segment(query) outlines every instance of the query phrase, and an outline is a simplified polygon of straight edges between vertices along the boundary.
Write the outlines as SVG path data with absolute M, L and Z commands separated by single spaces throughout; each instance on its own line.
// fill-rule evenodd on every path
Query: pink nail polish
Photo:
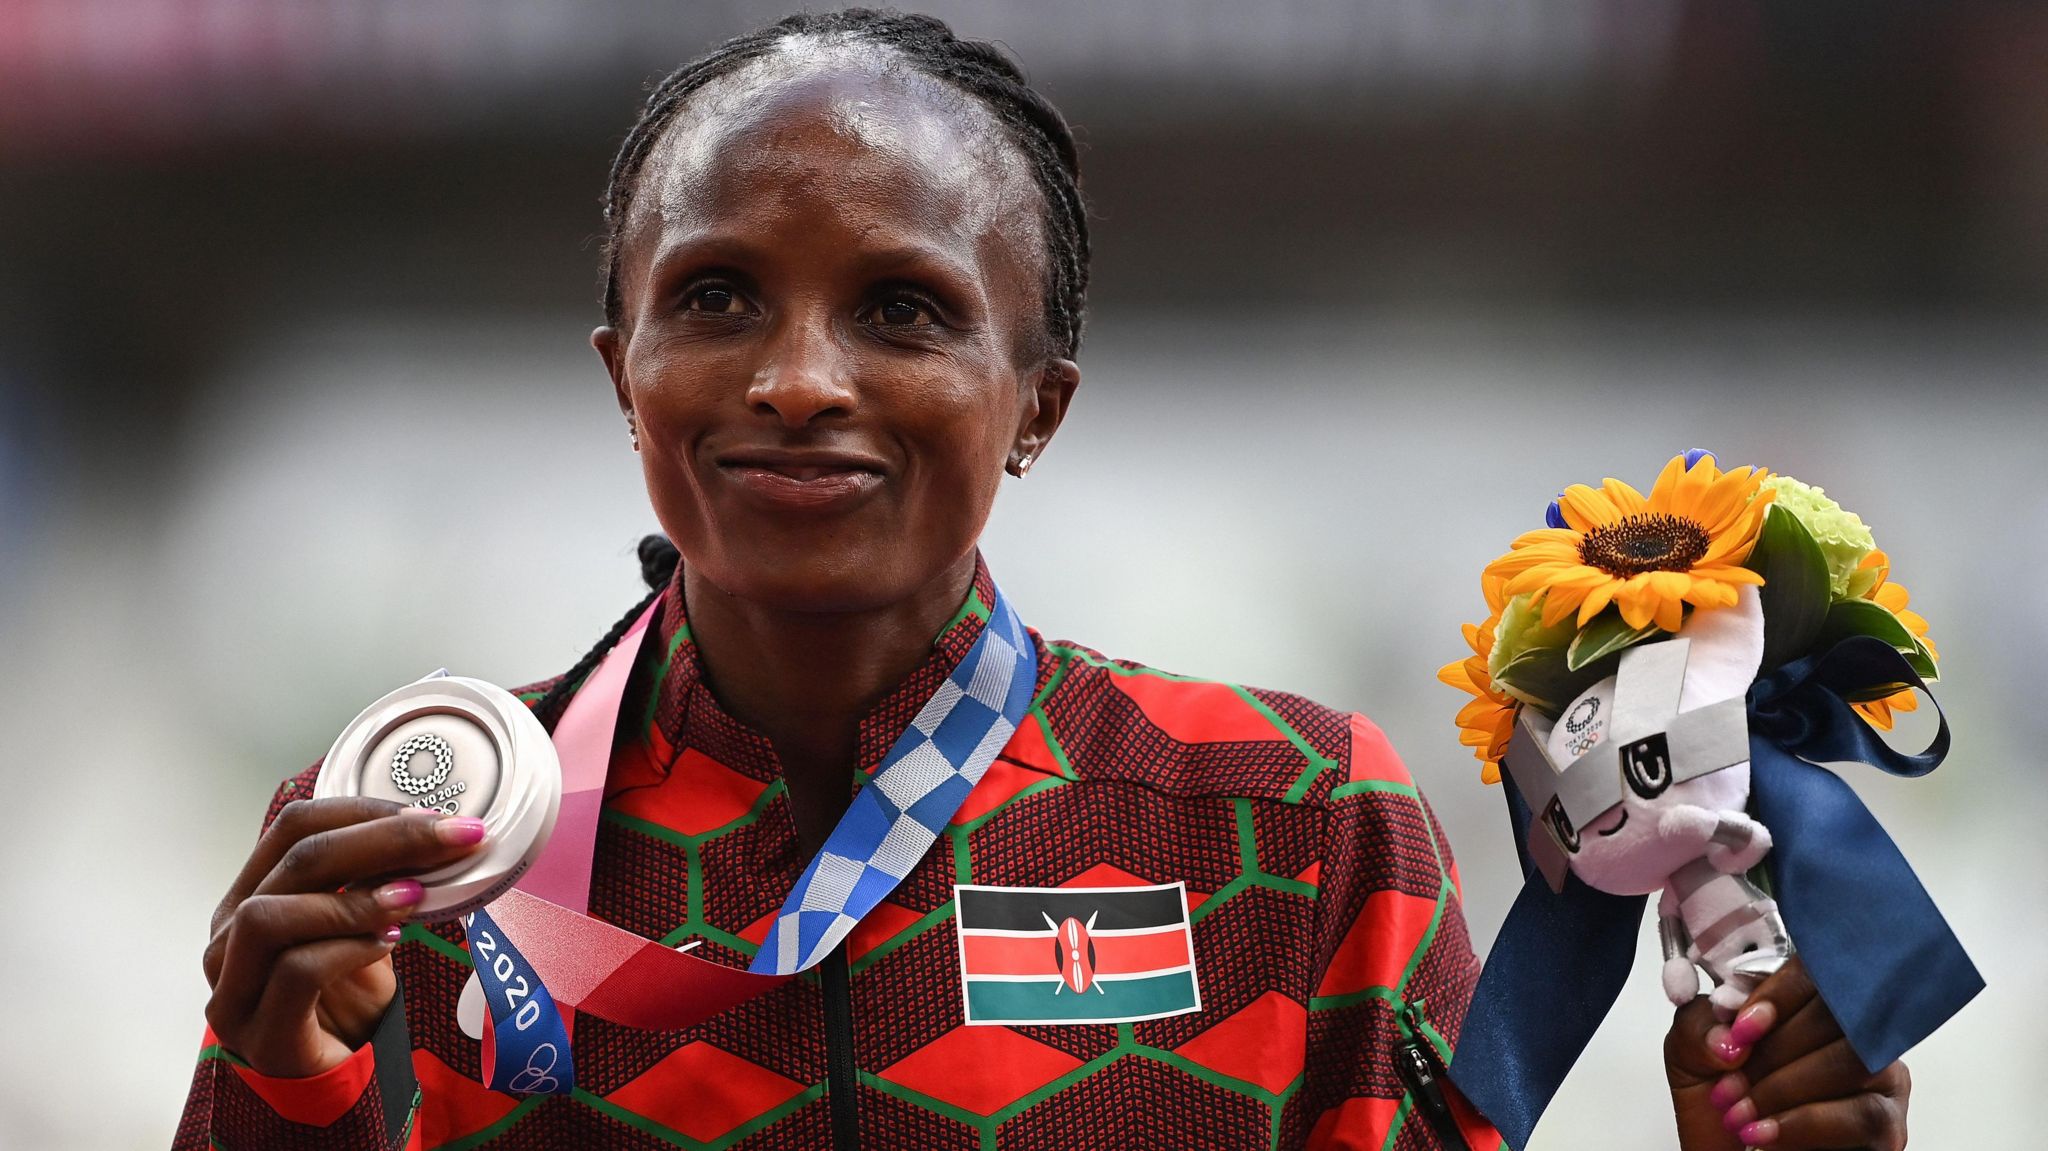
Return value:
M 1757 1110 L 1752 1099 L 1742 1098 L 1726 1111 L 1723 1117 L 1724 1127 L 1732 1133 L 1754 1123 L 1757 1118 Z
M 1737 1132 L 1737 1138 L 1750 1147 L 1765 1147 L 1774 1142 L 1779 1135 L 1779 1123 L 1773 1119 L 1762 1119 L 1749 1124 Z
M 1706 1041 L 1709 1051 L 1721 1062 L 1731 1064 L 1738 1063 L 1746 1056 L 1748 1048 L 1746 1044 L 1735 1044 L 1728 1028 L 1717 1024 L 1707 1032 Z
M 452 845 L 471 845 L 481 842 L 485 835 L 485 825 L 481 819 L 469 817 L 451 817 L 439 821 L 435 827 L 437 836 L 445 843 Z
M 424 888 L 418 881 L 410 879 L 404 879 L 382 885 L 373 892 L 373 898 L 378 905 L 386 909 L 396 909 L 414 906 L 421 902 L 424 897 Z
M 402 927 L 397 924 L 386 925 L 380 935 L 381 941 L 387 945 L 395 945 L 401 940 L 403 932 Z
M 1736 1073 L 1731 1073 L 1718 1080 L 1710 1093 L 1710 1104 L 1725 1113 L 1747 1094 L 1748 1084 L 1745 1077 Z
M 1729 1031 L 1732 1042 L 1745 1048 L 1754 1044 L 1766 1034 L 1775 1023 L 1776 1009 L 1771 1003 L 1763 1002 L 1745 1009 L 1736 1016 Z

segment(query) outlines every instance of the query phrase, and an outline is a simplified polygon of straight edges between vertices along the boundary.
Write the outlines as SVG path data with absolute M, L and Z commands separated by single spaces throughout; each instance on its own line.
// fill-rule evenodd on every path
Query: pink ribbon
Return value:
M 542 854 L 511 890 L 488 906 L 489 914 L 517 947 L 559 1006 L 638 1028 L 663 1030 L 689 1027 L 787 982 L 789 976 L 759 974 L 698 958 L 587 916 L 595 842 L 618 717 L 630 673 L 656 609 L 651 603 L 573 696 L 553 734 L 563 777 L 563 797 L 555 828 Z

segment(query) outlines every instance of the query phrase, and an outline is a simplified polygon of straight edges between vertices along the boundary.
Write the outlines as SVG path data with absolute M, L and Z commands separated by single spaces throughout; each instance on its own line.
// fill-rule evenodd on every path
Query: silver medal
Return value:
M 344 728 L 323 764 L 314 788 L 314 798 L 362 795 L 484 820 L 486 840 L 476 852 L 450 865 L 416 877 L 426 890 L 417 918 L 446 920 L 488 903 L 508 889 L 538 857 L 552 831 L 561 803 L 561 772 L 552 739 L 524 703 L 510 693 L 484 681 L 440 673 L 400 688 L 375 702 Z

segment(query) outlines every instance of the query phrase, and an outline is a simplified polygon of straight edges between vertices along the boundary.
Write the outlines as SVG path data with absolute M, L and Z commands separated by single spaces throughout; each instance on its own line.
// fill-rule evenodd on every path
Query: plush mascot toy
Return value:
M 1716 984 L 1712 1003 L 1725 1021 L 1792 952 L 1776 903 L 1745 876 L 1771 849 L 1770 830 L 1747 814 L 1750 774 L 1745 699 L 1762 659 L 1763 622 L 1756 589 L 1744 586 L 1734 609 L 1696 613 L 1669 642 L 1632 647 L 1623 653 L 1616 675 L 1598 681 L 1568 705 L 1556 724 L 1527 713 L 1506 760 L 1522 796 L 1543 812 L 1544 837 L 1533 848 L 1554 890 L 1561 890 L 1564 868 L 1596 890 L 1624 896 L 1662 893 L 1659 910 L 1666 960 L 1663 986 L 1674 1004 L 1689 1002 L 1700 990 L 1695 964 Z
M 1902 755 L 1878 737 L 1936 676 L 1934 647 L 1866 527 L 1817 488 L 1747 467 L 1723 473 L 1709 453 L 1693 451 L 1670 461 L 1648 497 L 1618 480 L 1568 489 L 1550 509 L 1547 527 L 1527 533 L 1481 579 L 1491 617 L 1465 630 L 1474 655 L 1439 674 L 1473 696 L 1458 719 L 1490 782 L 1502 782 L 1527 881 L 1489 955 L 1450 1073 L 1469 1099 L 1519 1148 L 1626 981 L 1646 895 L 1658 894 L 1665 994 L 1677 1005 L 1699 995 L 1704 972 L 1714 1010 L 1724 1021 L 1798 949 L 1820 993 L 1867 1067 L 1883 1067 L 1935 1029 L 1982 988 L 1981 978 L 1899 852 L 1852 791 L 1821 763 L 1861 762 L 1904 777 L 1933 771 L 1948 751 L 1945 720 L 1926 751 Z

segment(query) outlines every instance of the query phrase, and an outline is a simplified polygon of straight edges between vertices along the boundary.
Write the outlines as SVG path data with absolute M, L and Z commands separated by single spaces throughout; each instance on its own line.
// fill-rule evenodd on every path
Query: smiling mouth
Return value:
M 715 460 L 719 472 L 734 484 L 745 497 L 771 510 L 788 512 L 837 510 L 848 506 L 880 488 L 883 476 L 879 466 L 859 457 L 820 454 L 793 455 L 765 454 L 740 454 Z
M 798 465 L 791 464 L 738 462 L 718 465 L 725 468 L 768 472 L 798 482 L 811 482 L 826 478 L 851 474 L 874 474 L 871 469 L 840 464 Z
M 849 472 L 879 474 L 883 469 L 882 461 L 865 453 L 818 446 L 808 447 L 776 447 L 764 446 L 729 449 L 713 455 L 713 462 L 722 469 L 753 470 L 772 472 L 794 480 L 807 481 Z
M 1627 824 L 1629 812 L 1624 807 L 1622 817 L 1612 828 L 1595 832 L 1597 837 L 1609 837 L 1619 832 Z

